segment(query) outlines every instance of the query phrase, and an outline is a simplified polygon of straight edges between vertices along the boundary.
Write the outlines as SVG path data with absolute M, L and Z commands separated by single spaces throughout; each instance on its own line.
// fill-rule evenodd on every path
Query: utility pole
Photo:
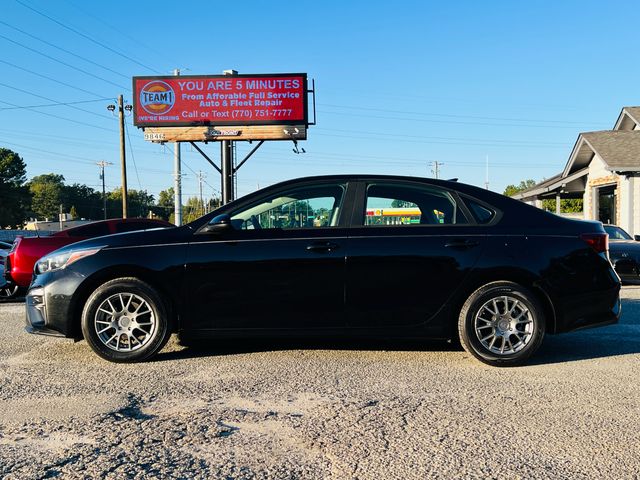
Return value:
M 112 162 L 101 161 L 96 163 L 100 168 L 100 178 L 102 182 L 103 209 L 104 219 L 107 220 L 107 203 L 106 199 L 105 178 L 105 171 L 104 173 L 105 166 L 112 165 Z
M 205 176 L 202 172 L 203 171 L 199 171 L 197 176 L 199 184 L 199 188 L 200 204 L 202 210 L 201 215 L 203 215 L 206 213 L 205 206 L 203 200 L 203 180 Z
M 128 200 L 127 185 L 126 162 L 125 137 L 125 122 L 124 124 L 125 111 L 130 112 L 132 111 L 132 107 L 130 104 L 124 105 L 123 95 L 122 94 L 118 96 L 117 106 L 112 104 L 108 105 L 107 108 L 110 112 L 114 113 L 117 107 L 118 111 L 120 136 L 120 152 L 121 166 L 122 188 L 122 198 L 123 218 L 127 218 L 127 208 Z
M 489 190 L 489 157 L 487 153 L 486 158 L 486 168 L 485 185 L 485 189 Z
M 122 188 L 122 218 L 127 218 L 128 194 L 127 185 L 126 162 L 125 137 L 124 108 L 123 95 L 119 95 L 118 100 L 119 121 L 120 127 L 120 150 L 121 166 Z
M 434 178 L 439 179 L 440 167 L 444 165 L 444 163 L 440 162 L 435 161 L 430 163 L 430 165 L 433 167 L 432 170 L 431 170 L 434 175 Z
M 182 226 L 182 194 L 181 171 L 181 157 L 180 142 L 176 141 L 174 145 L 174 203 L 175 207 L 174 212 L 174 221 L 176 226 Z M 180 76 L 180 69 L 174 69 L 174 76 Z

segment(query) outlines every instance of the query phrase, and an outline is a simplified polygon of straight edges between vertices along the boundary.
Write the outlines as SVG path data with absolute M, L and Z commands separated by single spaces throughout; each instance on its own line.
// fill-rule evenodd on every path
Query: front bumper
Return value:
M 44 300 L 44 288 L 38 287 L 30 290 L 25 299 L 26 311 L 26 325 L 25 329 L 28 333 L 44 335 L 48 336 L 65 337 L 61 332 L 52 329 L 47 326 L 46 306 Z
M 56 271 L 37 276 L 27 294 L 25 298 L 26 314 L 26 331 L 31 333 L 70 338 L 76 338 L 80 336 L 79 327 L 74 317 L 74 301 L 80 285 L 84 277 L 75 272 L 67 271 Z

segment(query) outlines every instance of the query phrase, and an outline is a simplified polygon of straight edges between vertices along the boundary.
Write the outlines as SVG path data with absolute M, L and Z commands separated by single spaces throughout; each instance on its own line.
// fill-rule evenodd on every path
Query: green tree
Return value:
M 29 190 L 25 185 L 26 179 L 26 165 L 23 159 L 16 153 L 8 149 L 0 148 L 0 228 L 9 226 L 12 227 L 21 225 L 24 221 L 26 212 L 29 209 L 31 201 Z
M 154 197 L 145 190 L 141 190 L 129 189 L 127 198 L 128 217 L 147 217 L 154 204 Z M 115 189 L 107 194 L 107 202 L 108 218 L 122 218 L 122 193 L 121 189 Z
M 536 185 L 536 181 L 532 179 L 522 180 L 518 185 L 508 185 L 505 189 L 503 194 L 507 196 L 512 196 L 521 191 L 526 190 Z
M 56 219 L 58 215 L 61 203 L 63 205 L 64 178 L 62 175 L 50 173 L 33 177 L 28 185 L 32 196 L 31 212 L 39 219 Z
M 76 220 L 78 218 L 78 214 L 76 209 L 75 206 L 72 206 L 69 212 L 72 220 Z
M 174 197 L 174 187 L 169 187 L 168 189 L 160 191 L 157 203 L 152 210 L 154 214 L 166 220 L 171 221 L 170 217 L 174 212 L 175 208 Z
M 578 213 L 583 211 L 583 199 L 561 199 L 561 206 L 560 204 L 561 213 Z M 556 203 L 555 199 L 544 199 L 543 202 L 543 209 L 555 213 L 556 209 Z
M 102 194 L 87 185 L 75 183 L 75 184 L 63 187 L 62 197 L 62 201 L 65 211 L 71 211 L 74 206 L 76 210 L 74 218 L 83 218 L 87 219 L 98 220 L 103 218 L 103 207 Z
M 187 201 L 186 205 L 183 206 L 183 224 L 189 223 L 201 217 L 204 213 L 204 205 L 198 197 L 190 197 Z

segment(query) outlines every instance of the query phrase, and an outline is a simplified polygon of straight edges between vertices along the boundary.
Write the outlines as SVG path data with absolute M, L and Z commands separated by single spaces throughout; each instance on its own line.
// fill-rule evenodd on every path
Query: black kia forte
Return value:
M 262 336 L 320 336 L 457 339 L 469 353 L 485 363 L 502 367 L 521 364 L 541 345 L 544 335 L 615 323 L 620 315 L 619 280 L 607 257 L 608 237 L 600 223 L 565 219 L 492 192 L 455 182 L 409 177 L 353 175 L 306 178 L 284 182 L 250 194 L 182 227 L 112 235 L 79 242 L 51 253 L 39 261 L 26 301 L 28 332 L 85 339 L 98 355 L 113 362 L 145 361 L 159 351 L 175 331 L 186 341 L 207 338 Z

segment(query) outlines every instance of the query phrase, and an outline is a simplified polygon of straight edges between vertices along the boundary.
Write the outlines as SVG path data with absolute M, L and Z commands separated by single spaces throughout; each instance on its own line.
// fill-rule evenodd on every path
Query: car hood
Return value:
M 162 244 L 175 243 L 182 241 L 191 231 L 190 227 L 182 226 L 184 227 L 157 228 L 146 230 L 121 233 L 87 239 L 65 246 L 55 251 L 56 254 L 72 251 L 96 248 L 114 248 L 132 246 L 141 246 Z

